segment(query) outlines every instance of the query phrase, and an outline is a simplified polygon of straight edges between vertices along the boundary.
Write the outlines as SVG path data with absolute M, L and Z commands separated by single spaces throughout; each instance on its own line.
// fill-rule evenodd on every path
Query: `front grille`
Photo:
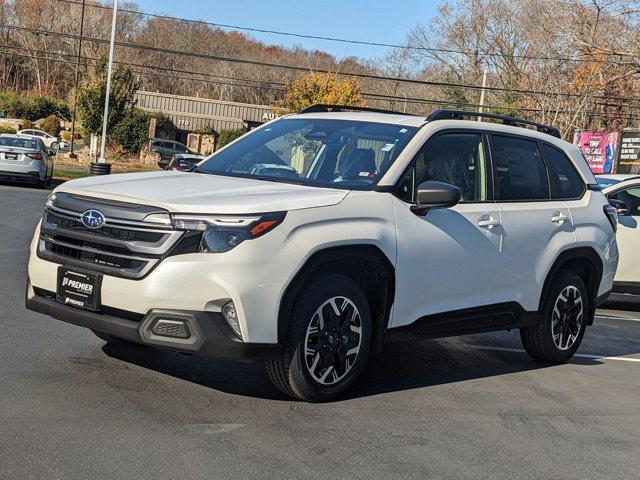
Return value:
M 45 210 L 41 228 L 38 252 L 40 257 L 60 264 L 83 267 L 90 270 L 103 272 L 111 275 L 135 279 L 144 277 L 165 257 L 169 254 L 182 236 L 183 232 L 173 230 L 170 226 L 151 224 L 129 218 L 118 218 L 106 217 L 105 224 L 99 229 L 90 229 L 83 225 L 80 219 L 83 212 L 89 209 L 105 208 L 106 201 L 102 200 L 92 202 L 87 199 L 74 199 L 76 211 L 59 208 L 55 205 Z M 118 211 L 126 213 L 122 204 L 118 204 Z M 132 209 L 141 207 L 132 206 Z
M 82 250 L 82 247 L 71 247 L 52 243 L 45 240 L 45 245 L 53 254 L 70 259 L 76 260 L 81 262 L 125 270 L 134 270 L 138 271 L 144 266 L 146 262 L 141 260 L 135 260 L 130 258 L 113 256 L 105 254 Z
M 119 239 L 126 241 L 138 241 L 151 243 L 155 243 L 161 240 L 164 235 L 163 233 L 136 230 L 103 226 L 99 229 L 90 229 L 84 226 L 81 222 L 74 219 L 67 218 L 60 216 L 48 211 L 46 214 L 47 222 L 54 225 L 63 230 L 70 230 L 84 232 L 93 235 Z

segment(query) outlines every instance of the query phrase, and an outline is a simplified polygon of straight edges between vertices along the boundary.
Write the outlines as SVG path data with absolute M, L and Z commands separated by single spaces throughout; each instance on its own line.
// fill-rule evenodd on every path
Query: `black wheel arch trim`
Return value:
M 379 352 L 382 348 L 386 335 L 391 309 L 395 296 L 395 268 L 390 260 L 379 247 L 373 244 L 349 244 L 322 249 L 313 253 L 298 270 L 296 274 L 289 283 L 280 302 L 278 317 L 278 343 L 281 344 L 285 341 L 289 325 L 291 311 L 295 300 L 298 295 L 315 274 L 326 272 L 342 273 L 354 279 L 362 288 L 370 303 L 373 321 L 372 352 Z
M 553 281 L 559 272 L 564 268 L 571 269 L 575 271 L 575 267 L 572 268 L 572 262 L 575 266 L 575 260 L 588 260 L 593 269 L 587 278 L 583 278 L 588 291 L 590 295 L 590 307 L 589 318 L 587 324 L 592 326 L 594 319 L 595 311 L 598 295 L 598 290 L 603 274 L 603 263 L 598 253 L 591 247 L 576 247 L 565 250 L 560 253 L 549 270 L 542 288 L 538 308 L 541 311 L 546 300 Z M 580 275 L 582 272 L 575 272 Z

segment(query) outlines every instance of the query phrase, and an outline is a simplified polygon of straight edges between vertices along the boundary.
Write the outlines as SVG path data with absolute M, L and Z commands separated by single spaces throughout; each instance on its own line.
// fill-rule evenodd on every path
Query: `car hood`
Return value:
M 173 212 L 194 213 L 245 214 L 293 210 L 334 205 L 341 202 L 349 192 L 345 190 L 315 187 L 252 179 L 193 173 L 165 171 L 90 177 L 69 181 L 60 186 L 56 191 L 85 196 L 131 203 L 157 206 Z

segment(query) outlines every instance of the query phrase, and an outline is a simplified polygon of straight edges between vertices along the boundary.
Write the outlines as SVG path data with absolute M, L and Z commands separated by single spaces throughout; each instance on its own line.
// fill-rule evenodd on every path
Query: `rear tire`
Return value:
M 546 363 L 557 364 L 563 363 L 569 360 L 579 348 L 585 332 L 591 306 L 586 287 L 581 277 L 571 270 L 565 270 L 560 272 L 552 284 L 542 310 L 542 317 L 537 325 L 520 329 L 521 338 L 524 349 L 532 358 Z
M 358 284 L 349 277 L 336 274 L 326 274 L 317 278 L 304 287 L 293 304 L 283 353 L 279 358 L 267 361 L 267 372 L 273 384 L 285 395 L 311 402 L 318 402 L 332 400 L 348 391 L 356 382 L 366 363 L 371 343 L 372 325 L 370 309 L 367 298 Z

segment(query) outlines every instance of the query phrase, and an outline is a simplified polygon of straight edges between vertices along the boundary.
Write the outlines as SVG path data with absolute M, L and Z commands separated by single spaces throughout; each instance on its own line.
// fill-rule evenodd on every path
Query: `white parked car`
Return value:
M 615 276 L 611 300 L 625 302 L 640 303 L 640 228 L 638 224 L 640 217 L 640 175 L 619 175 L 600 175 L 596 177 L 599 184 L 603 187 L 603 191 L 613 204 L 618 207 L 619 221 L 617 237 L 620 253 L 620 262 Z
M 202 356 L 265 359 L 270 380 L 285 394 L 309 401 L 333 399 L 353 386 L 371 354 L 380 351 L 386 341 L 402 341 L 519 328 L 525 349 L 533 358 L 550 363 L 566 362 L 576 352 L 598 304 L 610 293 L 618 259 L 615 209 L 610 206 L 578 149 L 560 138 L 555 128 L 506 117 L 484 115 L 504 124 L 462 120 L 478 113 L 438 110 L 426 118 L 396 113 L 319 105 L 261 126 L 205 159 L 193 172 L 152 172 L 80 179 L 64 183 L 49 197 L 43 218 L 32 241 L 28 272 L 26 308 L 90 329 L 107 342 L 130 342 Z M 295 169 L 270 169 L 268 176 L 261 173 L 258 164 L 286 164 Z
M 61 141 L 58 137 L 50 135 L 50 134 L 41 130 L 31 129 L 26 129 L 16 132 L 21 135 L 25 135 L 34 136 L 40 138 L 47 147 L 55 151 L 58 151 L 60 147 L 66 146 L 65 142 Z

